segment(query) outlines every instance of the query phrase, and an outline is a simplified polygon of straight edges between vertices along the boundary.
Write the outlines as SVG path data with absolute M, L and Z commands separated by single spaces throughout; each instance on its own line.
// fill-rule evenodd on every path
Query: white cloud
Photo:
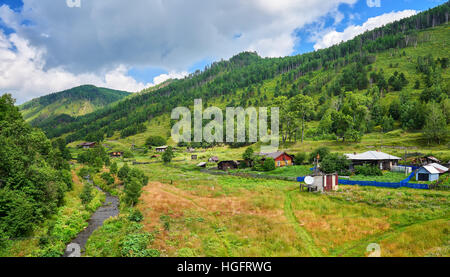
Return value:
M 276 0 L 192 0 L 188 1 L 170 0 L 159 1 L 135 0 L 131 3 L 121 0 L 97 0 L 83 1 L 80 8 L 68 8 L 65 1 L 45 0 L 24 0 L 24 7 L 20 13 L 6 12 L 10 22 L 16 22 L 14 29 L 21 36 L 29 40 L 32 45 L 44 47 L 48 50 L 45 55 L 46 67 L 62 66 L 76 72 L 104 70 L 122 64 L 129 66 L 146 66 L 161 67 L 169 71 L 181 71 L 207 56 L 215 59 L 228 58 L 239 52 L 250 49 L 255 50 L 262 56 L 283 56 L 291 54 L 294 50 L 295 38 L 294 31 L 330 13 L 336 14 L 338 6 L 343 3 L 353 4 L 358 0 Z M 27 20 L 33 23 L 25 26 L 16 23 Z M 235 34 L 243 34 L 239 39 L 235 39 Z
M 316 35 L 314 40 L 316 41 L 314 48 L 316 50 L 326 48 L 339 43 L 345 41 L 349 40 L 360 34 L 364 33 L 365 31 L 372 30 L 376 28 L 401 19 L 404 18 L 409 17 L 418 13 L 414 10 L 405 10 L 403 11 L 387 13 L 376 17 L 369 18 L 366 22 L 361 25 L 351 25 L 347 27 L 344 31 L 340 32 L 333 30 L 327 30 L 322 34 Z
M 381 7 L 381 0 L 367 0 L 366 2 L 368 7 Z
M 57 67 L 46 70 L 44 68 L 45 62 L 43 58 L 45 51 L 32 46 L 24 39 L 15 34 L 7 36 L 0 31 L 0 87 L 1 93 L 12 93 L 15 98 L 21 103 L 36 97 L 53 92 L 59 91 L 76 86 L 85 84 L 89 84 L 121 90 L 136 92 L 153 85 L 149 83 L 146 84 L 138 82 L 131 77 L 127 75 L 127 69 L 124 65 L 120 65 L 116 68 L 105 73 L 103 75 L 91 73 L 75 74 L 69 72 L 61 67 Z
M 353 4 L 358 0 L 277 0 L 192 0 L 188 1 L 170 0 L 159 1 L 137 0 L 131 2 L 120 0 L 95 0 L 83 1 L 80 8 L 69 8 L 65 0 L 23 0 L 24 5 L 20 12 L 14 12 L 5 5 L 0 7 L 0 19 L 17 33 L 13 36 L 4 38 L 2 43 L 21 43 L 25 45 L 17 52 L 2 48 L 0 58 L 1 62 L 7 61 L 10 73 L 0 72 L 0 90 L 17 91 L 16 97 L 22 101 L 57 90 L 66 89 L 75 85 L 86 83 L 136 91 L 146 86 L 156 84 L 173 77 L 183 77 L 187 68 L 206 57 L 215 60 L 226 59 L 242 51 L 253 50 L 265 57 L 275 57 L 288 55 L 293 52 L 296 41 L 295 30 L 313 22 L 331 13 L 339 21 L 341 17 L 337 9 L 340 4 Z M 162 68 L 169 72 L 155 78 L 151 84 L 145 84 L 137 81 L 127 74 L 127 69 L 135 67 L 153 67 Z M 26 55 L 36 55 L 32 60 Z M 8 56 L 14 56 L 13 60 L 7 59 Z
M 153 85 L 157 85 L 162 83 L 170 79 L 179 79 L 183 78 L 188 75 L 188 72 L 185 71 L 181 72 L 177 72 L 173 71 L 166 74 L 162 74 L 158 76 L 153 79 Z

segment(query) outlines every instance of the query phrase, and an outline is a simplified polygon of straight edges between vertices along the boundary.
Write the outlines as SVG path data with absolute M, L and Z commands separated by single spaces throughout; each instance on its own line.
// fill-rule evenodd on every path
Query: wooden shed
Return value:
M 327 191 L 337 191 L 338 189 L 338 178 L 339 178 L 337 174 L 325 174 L 323 175 L 319 175 L 313 176 L 314 182 L 312 186 L 318 191 L 322 192 Z
M 427 165 L 420 168 L 416 171 L 416 180 L 419 181 L 434 181 L 439 179 L 439 172 L 435 167 Z
M 79 148 L 87 149 L 94 148 L 96 146 L 96 142 L 85 142 L 78 145 Z
M 238 167 L 238 163 L 235 161 L 222 161 L 218 163 L 218 169 L 220 170 L 224 170 L 224 171 L 232 169 L 237 169 Z

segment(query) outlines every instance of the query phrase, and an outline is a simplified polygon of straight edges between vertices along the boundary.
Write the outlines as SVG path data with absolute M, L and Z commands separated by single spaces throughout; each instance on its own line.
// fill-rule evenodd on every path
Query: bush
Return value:
M 275 160 L 272 158 L 267 158 L 264 160 L 263 167 L 264 171 L 271 171 L 275 170 L 276 166 L 275 168 Z
M 318 154 L 320 155 L 320 159 L 323 160 L 326 156 L 330 154 L 330 152 L 329 148 L 325 147 L 322 147 L 318 148 L 310 153 L 309 159 L 309 163 L 311 164 L 313 163 L 315 158 L 316 158 Z
M 252 161 L 254 158 L 254 151 L 252 147 L 248 147 L 243 154 L 243 156 L 242 156 L 245 161 Z
M 156 146 L 156 147 L 165 145 L 167 142 L 168 141 L 164 138 L 160 136 L 151 136 L 146 139 L 145 145 L 148 147 Z
M 138 210 L 133 210 L 133 212 L 129 215 L 128 220 L 135 222 L 141 222 L 143 220 L 143 216 L 141 212 Z
M 117 174 L 118 168 L 117 163 L 115 162 L 113 162 L 110 167 L 110 173 L 113 174 Z
M 383 175 L 381 170 L 378 167 L 369 165 L 364 165 L 360 166 L 355 166 L 355 172 L 357 175 L 372 176 L 381 176 Z
M 113 183 L 114 185 L 114 181 L 115 181 L 113 177 L 112 177 L 110 173 L 106 172 L 104 172 L 101 176 L 101 178 L 105 181 L 108 186 L 112 185 Z
M 118 171 L 118 177 L 121 181 L 125 181 L 127 179 L 128 175 L 128 174 L 130 170 L 129 166 L 125 163 L 122 168 Z
M 84 179 L 91 174 L 91 170 L 85 167 L 84 167 L 80 169 L 78 173 L 78 176 Z
M 302 165 L 306 159 L 307 157 L 306 153 L 304 152 L 300 152 L 302 153 L 297 153 L 294 157 L 294 164 L 297 165 Z
M 166 162 L 166 164 L 171 162 L 174 156 L 173 150 L 172 147 L 168 147 L 164 153 L 163 152 L 162 158 L 164 162 L 165 164 Z
M 324 158 L 323 158 L 320 164 L 320 167 L 323 172 L 328 173 L 337 173 L 341 174 L 345 173 L 348 169 L 350 162 L 347 158 L 347 157 L 341 154 L 335 153 L 331 153 L 333 154 L 329 154 Z
M 133 206 L 137 203 L 142 191 L 141 189 L 142 187 L 140 180 L 134 177 L 131 177 L 126 180 L 124 189 L 125 195 L 124 199 L 126 204 Z
M 92 184 L 88 183 L 86 183 L 83 188 L 83 190 L 81 194 L 80 195 L 80 199 L 81 199 L 83 204 L 86 205 L 87 205 L 91 202 L 94 197 L 92 193 L 93 188 Z
M 122 257 L 159 257 L 161 253 L 157 250 L 153 249 L 147 249 L 147 245 L 153 240 L 153 236 L 148 233 L 137 233 L 135 234 L 128 234 L 125 238 L 121 245 L 121 253 Z
M 32 229 L 35 222 L 35 207 L 31 201 L 27 199 L 27 196 L 22 192 L 18 191 L 14 191 L 7 189 L 0 189 L 0 213 L 1 217 L 0 224 L 0 234 L 2 233 L 7 236 L 8 235 L 12 237 L 20 236 L 28 234 Z

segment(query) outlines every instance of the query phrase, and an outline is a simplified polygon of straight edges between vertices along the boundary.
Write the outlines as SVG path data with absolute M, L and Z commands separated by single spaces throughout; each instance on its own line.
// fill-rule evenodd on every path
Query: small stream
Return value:
M 70 244 L 68 244 L 65 252 L 63 257 L 71 257 L 78 256 L 77 251 L 79 255 L 83 255 L 85 251 L 85 246 L 89 238 L 95 230 L 102 226 L 105 220 L 109 218 L 114 217 L 119 215 L 119 197 L 113 196 L 109 193 L 103 191 L 100 187 L 95 186 L 95 188 L 101 192 L 105 193 L 106 197 L 105 201 L 102 206 L 97 209 L 92 215 L 88 222 L 88 227 L 79 233 L 76 238 L 72 240 Z M 86 179 L 90 184 L 94 184 L 92 180 L 89 175 Z

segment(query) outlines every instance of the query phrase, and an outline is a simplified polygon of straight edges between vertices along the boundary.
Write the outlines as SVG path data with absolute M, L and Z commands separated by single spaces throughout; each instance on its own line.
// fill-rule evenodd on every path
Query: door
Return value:
M 332 189 L 333 176 L 331 175 L 327 175 L 326 178 L 326 183 L 324 187 L 324 190 L 327 191 L 331 191 Z
M 419 173 L 418 176 L 418 181 L 429 181 L 429 175 L 425 173 Z

